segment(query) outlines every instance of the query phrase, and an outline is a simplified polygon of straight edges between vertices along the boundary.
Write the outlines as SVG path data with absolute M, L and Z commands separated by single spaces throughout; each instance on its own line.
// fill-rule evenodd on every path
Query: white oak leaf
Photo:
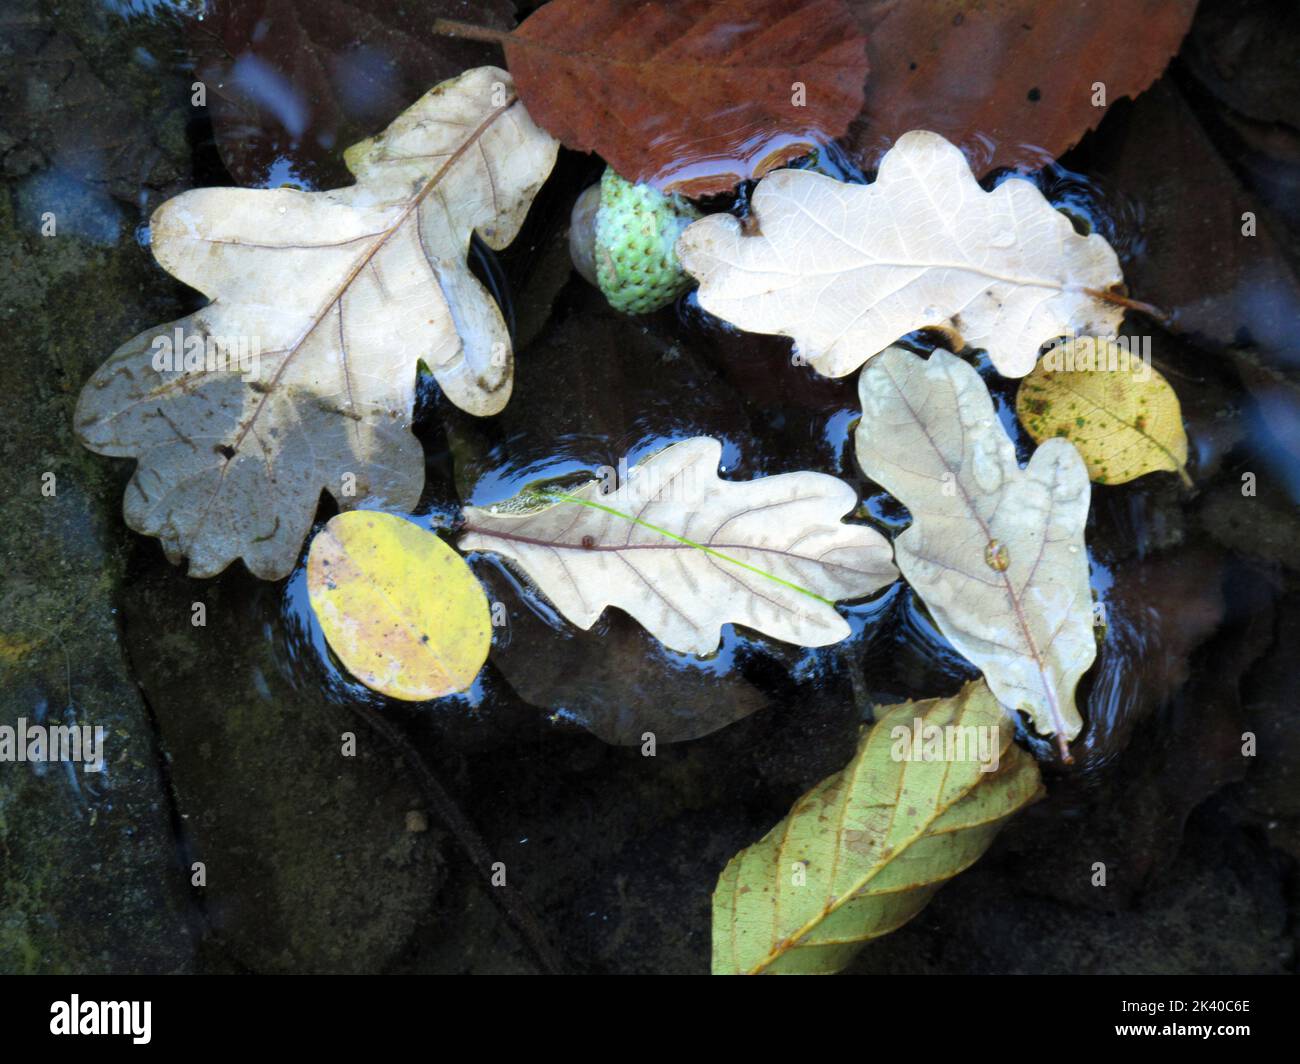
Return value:
M 344 508 L 411 509 L 423 486 L 423 455 L 410 430 L 418 362 L 426 362 L 453 403 L 476 415 L 495 414 L 510 398 L 512 365 L 508 331 L 495 302 L 466 266 L 472 232 L 496 249 L 512 241 L 556 157 L 558 143 L 529 119 L 505 71 L 483 66 L 435 87 L 376 137 L 356 145 L 344 155 L 357 184 L 326 192 L 213 188 L 189 191 L 163 204 L 151 218 L 152 251 L 167 272 L 202 292 L 211 302 L 186 318 L 144 332 L 118 349 L 86 385 L 79 400 L 75 429 L 92 451 L 140 460 L 123 500 L 126 522 L 137 531 L 159 537 L 173 562 L 188 556 L 191 576 L 211 576 L 240 556 L 255 575 L 273 580 L 291 571 L 324 489 Z
M 1056 735 L 1064 757 L 1083 724 L 1075 703 L 1075 686 L 1095 657 L 1089 567 L 1083 534 L 1090 501 L 1090 482 L 1082 457 L 1069 441 L 1053 437 L 1038 447 L 1023 471 L 1017 464 L 1013 445 L 999 422 L 988 390 L 973 367 L 946 351 L 935 351 L 928 360 L 893 346 L 864 368 L 858 385 L 864 412 L 854 438 L 861 469 L 909 508 L 913 524 L 895 539 L 895 558 L 904 577 L 921 597 L 945 637 L 980 670 L 1004 707 L 1028 712 L 1041 735 Z
M 590 629 L 608 605 L 625 610 L 672 650 L 707 655 L 719 648 L 722 624 L 733 622 L 782 640 L 807 646 L 830 645 L 850 635 L 850 627 L 832 605 L 837 600 L 864 598 L 897 578 L 886 540 L 872 528 L 840 521 L 858 502 L 852 487 L 832 476 L 804 471 L 737 483 L 717 477 L 722 444 L 706 436 L 673 444 L 636 466 L 618 488 L 602 495 L 600 481 L 589 482 L 560 500 L 531 505 L 523 500 L 488 509 L 466 507 L 461 550 L 491 550 L 515 562 L 566 617 L 581 628 Z
M 927 326 L 947 332 L 958 349 L 963 345 L 986 349 L 1001 374 L 1017 378 L 1032 370 L 1042 343 L 1065 334 L 1113 334 L 1122 320 L 1123 308 L 1096 295 L 1123 283 L 1117 255 L 1100 235 L 1081 236 L 1029 181 L 1012 178 L 987 193 L 979 186 L 960 150 L 935 133 L 917 130 L 903 135 L 884 157 L 872 185 L 844 184 L 807 170 L 780 170 L 756 185 L 748 226 L 727 214 L 710 215 L 688 226 L 675 245 L 682 266 L 700 281 L 698 300 L 706 310 L 747 331 L 790 336 L 804 360 L 826 376 L 845 376 L 902 336 Z

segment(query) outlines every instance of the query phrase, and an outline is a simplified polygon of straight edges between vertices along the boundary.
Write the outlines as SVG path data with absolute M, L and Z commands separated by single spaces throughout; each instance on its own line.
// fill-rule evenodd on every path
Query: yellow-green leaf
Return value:
M 307 577 L 310 602 L 332 649 L 351 673 L 369 687 L 395 698 L 414 701 L 439 697 L 469 687 L 486 659 L 492 634 L 486 593 L 461 556 L 434 534 L 398 516 L 372 511 L 352 511 L 336 515 L 314 539 L 308 555 Z
M 1041 779 L 1034 759 L 1013 743 L 1013 726 L 983 680 L 968 683 L 956 696 L 889 706 L 865 736 L 850 764 L 803 795 L 783 822 L 728 863 L 713 894 L 713 974 L 828 974 L 841 969 L 864 942 L 891 932 L 918 913 L 942 884 L 981 857 L 1007 818 L 1042 795 Z
M 1103 484 L 1120 484 L 1154 471 L 1174 471 L 1187 483 L 1191 483 L 1185 469 L 1189 450 L 1177 396 L 1165 378 L 1148 363 L 1112 342 L 1081 336 L 1048 352 L 1019 387 L 1016 405 L 1020 422 L 1037 443 L 1058 435 L 1072 441 L 1083 457 L 1092 481 Z

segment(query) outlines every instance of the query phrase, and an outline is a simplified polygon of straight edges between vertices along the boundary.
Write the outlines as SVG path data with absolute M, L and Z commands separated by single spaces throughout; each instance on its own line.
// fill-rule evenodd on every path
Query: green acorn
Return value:
M 587 281 L 599 287 L 613 308 L 631 315 L 651 312 L 670 303 L 694 283 L 678 263 L 673 246 L 683 229 L 702 215 L 683 196 L 665 194 L 644 184 L 632 184 L 607 167 L 600 184 L 585 191 L 575 204 L 571 218 L 570 249 L 574 265 Z

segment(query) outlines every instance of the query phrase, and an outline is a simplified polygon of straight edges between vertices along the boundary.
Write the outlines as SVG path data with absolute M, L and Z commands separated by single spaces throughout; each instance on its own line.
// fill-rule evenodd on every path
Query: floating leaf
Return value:
M 487 658 L 492 635 L 487 595 L 464 560 L 438 536 L 396 515 L 370 511 L 350 511 L 333 517 L 312 541 L 307 560 L 307 583 L 310 602 L 330 645 L 348 670 L 369 687 L 395 698 L 413 701 L 435 698 L 468 688 Z
M 1092 480 L 1104 484 L 1122 484 L 1150 472 L 1165 470 L 1178 473 L 1186 483 L 1191 484 L 1185 469 L 1189 448 L 1177 396 L 1161 374 L 1127 349 L 1108 341 L 1083 336 L 1051 349 L 1020 385 L 1015 405 L 1021 423 L 1038 444 L 1054 437 L 1067 438 L 1080 451 Z
M 146 331 L 121 347 L 85 386 L 77 408 L 76 428 L 84 444 L 99 453 L 140 459 L 123 503 L 127 524 L 160 539 L 172 561 L 189 556 L 191 576 L 212 576 L 241 555 L 254 575 L 273 580 L 291 571 L 324 489 L 344 508 L 413 508 L 422 490 L 423 454 L 410 428 L 418 361 L 428 364 L 450 400 L 473 414 L 492 414 L 503 408 L 511 392 L 512 364 L 508 332 L 494 300 L 469 271 L 465 258 L 472 231 L 496 248 L 510 243 L 555 159 L 558 143 L 535 126 L 513 94 L 507 73 L 485 66 L 435 88 L 378 137 L 354 146 L 346 156 L 358 184 L 332 192 L 214 188 L 189 191 L 160 207 L 151 220 L 154 256 L 167 271 L 211 296 L 210 304 L 180 321 Z
M 842 0 L 650 0 L 633 5 L 616 0 L 551 0 L 532 15 L 505 40 L 506 57 L 521 94 L 537 121 L 572 149 L 598 152 L 621 176 L 698 196 L 726 191 L 843 133 L 860 107 L 867 69 L 864 36 Z
M 795 803 L 789 816 L 763 838 L 734 857 L 722 872 L 713 895 L 713 974 L 828 974 L 840 970 L 865 942 L 891 932 L 916 915 L 944 882 L 967 868 L 985 852 L 1007 819 L 1043 794 L 1035 760 L 1012 742 L 1014 729 L 984 682 L 975 680 L 953 697 L 889 706 L 865 735 L 849 766 L 817 785 Z
M 492 550 L 516 562 L 560 611 L 581 628 L 589 629 L 609 605 L 631 614 L 670 649 L 704 655 L 718 650 L 723 623 L 732 622 L 805 647 L 829 645 L 850 635 L 849 625 L 834 608 L 834 601 L 865 597 L 897 578 L 886 541 L 873 529 L 840 521 L 858 502 L 852 489 L 839 479 L 814 472 L 789 473 L 737 484 L 717 477 L 722 445 L 714 438 L 700 437 L 672 445 L 636 466 L 615 490 L 601 495 L 601 482 L 593 481 L 564 496 L 523 497 L 490 510 L 467 506 L 461 550 Z
M 865 473 L 897 497 L 911 511 L 912 525 L 895 539 L 895 556 L 901 572 L 923 600 L 944 636 L 981 671 L 1004 707 L 1029 712 L 1039 733 L 1057 736 L 1063 757 L 1068 758 L 1067 741 L 1077 735 L 1083 725 L 1075 704 L 1075 687 L 1096 656 L 1084 529 L 1090 501 L 1090 486 L 1083 461 L 1068 440 L 1050 439 L 1039 446 L 1024 471 L 1018 467 L 1013 446 L 998 420 L 989 394 L 975 369 L 946 351 L 935 351 L 928 361 L 895 346 L 876 358 L 861 374 L 859 389 L 864 412 L 855 436 L 857 458 Z
M 903 136 L 883 160 L 876 182 L 868 186 L 843 184 L 809 170 L 781 170 L 760 181 L 752 198 L 750 226 L 727 214 L 710 215 L 690 225 L 678 240 L 677 253 L 684 268 L 700 280 L 699 301 L 708 311 L 748 331 L 791 336 L 803 357 L 826 376 L 842 377 L 905 334 L 928 326 L 945 330 L 959 342 L 987 349 L 999 373 L 1022 377 L 1034 367 L 1041 344 L 1063 334 L 1114 334 L 1124 311 L 1099 295 L 1123 281 L 1117 257 L 1101 235 L 1080 236 L 1030 182 L 1011 178 L 989 193 L 980 188 L 960 151 L 937 134 L 917 130 Z
M 863 111 L 847 142 L 865 169 L 872 169 L 891 142 L 913 128 L 931 128 L 979 156 L 978 175 L 1003 166 L 1035 171 L 1070 147 L 1099 123 L 1112 103 L 1150 87 L 1177 51 L 1196 11 L 1196 0 L 1105 0 L 1088 4 L 1044 3 L 1039 0 L 905 0 L 854 0 L 854 8 L 868 36 L 871 72 Z

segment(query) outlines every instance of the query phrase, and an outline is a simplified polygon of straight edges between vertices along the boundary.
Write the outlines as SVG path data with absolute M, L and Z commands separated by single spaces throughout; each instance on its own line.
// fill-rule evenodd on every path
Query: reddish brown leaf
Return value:
M 843 0 L 571 0 L 553 0 L 528 18 L 505 42 L 507 61 L 519 92 L 534 119 L 571 149 L 597 152 L 625 178 L 699 195 L 724 191 L 843 133 L 860 107 L 867 68 L 865 40 Z M 798 85 L 803 85 L 804 106 L 795 100 Z
M 331 187 L 351 181 L 342 161 L 342 149 L 382 128 L 432 86 L 471 67 L 501 62 L 492 45 L 437 35 L 429 27 L 436 16 L 472 17 L 480 24 L 506 29 L 512 25 L 514 8 L 510 0 L 428 0 L 420 4 L 404 4 L 399 0 L 225 0 L 207 6 L 204 16 L 186 23 L 198 75 L 207 87 L 216 141 L 227 169 L 239 184 L 257 186 L 291 182 L 312 187 Z
M 1037 169 L 1072 146 L 1104 116 L 1107 107 L 1093 105 L 1095 83 L 1104 84 L 1106 105 L 1143 91 L 1159 76 L 1189 28 L 1197 0 L 970 0 L 853 0 L 854 10 L 868 35 L 871 70 L 864 109 L 850 134 L 851 150 L 865 169 L 874 169 L 881 155 L 902 134 L 913 129 L 934 130 L 965 149 L 977 175 L 1002 167 Z

